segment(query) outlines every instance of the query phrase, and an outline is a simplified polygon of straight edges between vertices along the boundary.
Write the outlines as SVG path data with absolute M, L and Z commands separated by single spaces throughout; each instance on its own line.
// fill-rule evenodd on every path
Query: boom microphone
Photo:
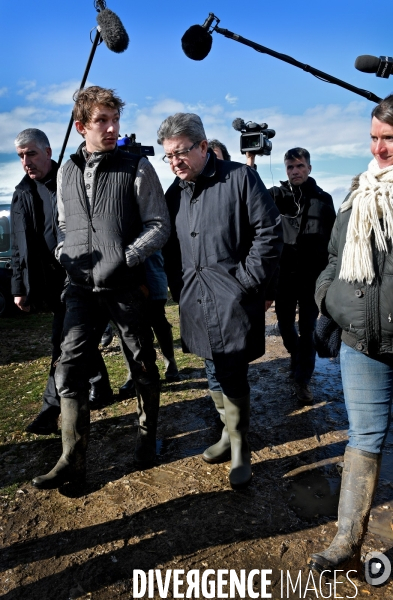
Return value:
M 243 119 L 239 118 L 236 118 L 232 123 L 232 127 L 236 130 L 241 132 L 242 130 L 246 129 L 246 125 Z
M 127 49 L 129 42 L 129 37 L 121 21 L 117 15 L 110 10 L 106 8 L 97 14 L 97 21 L 102 39 L 110 50 L 117 53 L 122 53 Z
M 370 55 L 361 55 L 356 58 L 355 64 L 355 68 L 361 72 L 370 73 L 376 73 L 376 77 L 388 78 L 392 74 L 393 68 L 393 58 L 386 56 L 377 57 Z
M 188 58 L 198 61 L 203 60 L 210 52 L 212 45 L 212 37 L 208 30 L 214 19 L 213 13 L 210 13 L 203 25 L 193 25 L 186 31 L 181 40 L 182 49 Z

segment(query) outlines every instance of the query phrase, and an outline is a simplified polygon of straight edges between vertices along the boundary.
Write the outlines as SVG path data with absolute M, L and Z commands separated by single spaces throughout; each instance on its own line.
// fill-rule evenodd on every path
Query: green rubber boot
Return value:
M 251 463 L 251 457 L 247 438 L 247 434 L 249 429 L 250 413 L 250 393 L 240 398 L 230 398 L 223 394 L 223 398 L 226 423 L 230 440 L 231 450 L 231 468 L 229 476 L 230 484 L 233 489 L 241 489 L 247 487 L 251 481 L 252 476 Z
M 45 475 L 35 477 L 32 481 L 32 485 L 40 489 L 52 489 L 57 488 L 66 483 L 78 483 L 83 484 L 86 477 L 86 453 L 88 442 L 90 426 L 89 395 L 86 393 L 80 395 L 76 398 L 67 398 L 61 397 L 60 401 L 62 424 L 61 430 L 62 436 L 62 445 L 63 451 L 59 460 L 53 469 Z
M 203 460 L 211 464 L 224 462 L 230 458 L 231 445 L 227 426 L 226 425 L 224 403 L 222 392 L 216 392 L 208 390 L 215 404 L 217 412 L 220 414 L 220 418 L 224 425 L 222 432 L 221 439 L 215 444 L 205 450 L 202 456 Z
M 338 511 L 338 531 L 330 546 L 325 551 L 311 555 L 308 565 L 319 573 L 353 569 L 359 572 L 361 547 L 366 532 L 372 503 L 378 483 L 382 455 L 371 453 L 346 446 Z

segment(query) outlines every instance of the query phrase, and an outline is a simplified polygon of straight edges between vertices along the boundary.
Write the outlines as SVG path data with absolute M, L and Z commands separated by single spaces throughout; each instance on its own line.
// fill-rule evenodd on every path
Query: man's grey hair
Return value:
M 167 117 L 160 126 L 157 133 L 158 138 L 157 143 L 161 145 L 163 144 L 164 140 L 180 136 L 186 136 L 194 143 L 207 139 L 202 122 L 199 116 L 193 113 L 176 113 L 175 115 Z
M 41 150 L 46 150 L 46 148 L 50 148 L 50 143 L 46 134 L 42 131 L 38 129 L 34 128 L 28 128 L 19 133 L 17 137 L 14 142 L 15 146 L 21 148 L 27 145 L 32 142 L 36 144 Z

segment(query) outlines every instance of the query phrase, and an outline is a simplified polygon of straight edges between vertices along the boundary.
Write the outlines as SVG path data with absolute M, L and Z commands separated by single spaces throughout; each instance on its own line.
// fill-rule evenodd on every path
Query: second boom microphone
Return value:
M 388 56 L 377 57 L 370 55 L 362 55 L 358 56 L 355 62 L 355 68 L 361 72 L 370 73 L 375 73 L 377 77 L 388 78 L 392 74 L 393 70 L 393 58 Z

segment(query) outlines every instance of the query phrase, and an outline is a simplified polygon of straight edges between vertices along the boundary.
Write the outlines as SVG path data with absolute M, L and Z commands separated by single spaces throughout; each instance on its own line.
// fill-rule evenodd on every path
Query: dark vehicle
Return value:
M 11 241 L 10 237 L 11 232 L 10 219 L 10 201 L 0 201 L 0 317 L 10 313 L 14 306 L 13 299 L 11 292 Z

